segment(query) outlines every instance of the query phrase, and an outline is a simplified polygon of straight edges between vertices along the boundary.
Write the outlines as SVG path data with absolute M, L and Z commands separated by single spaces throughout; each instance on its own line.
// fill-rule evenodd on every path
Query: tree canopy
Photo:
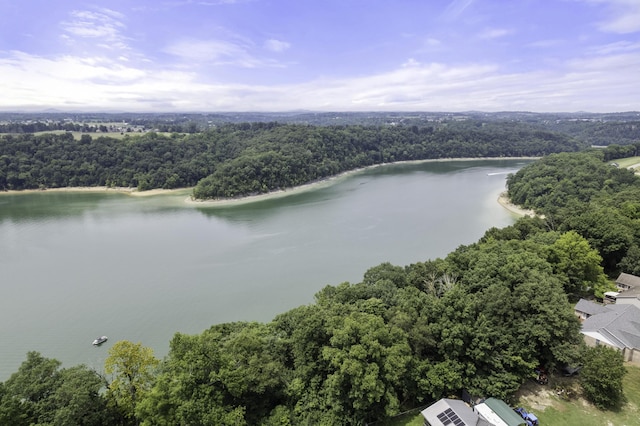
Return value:
M 26 359 L 17 371 L 5 382 L 0 384 L 0 424 L 7 425 L 80 425 L 93 426 L 118 424 L 122 419 L 117 412 L 110 408 L 100 391 L 105 385 L 104 380 L 97 373 L 82 366 L 61 369 L 59 360 L 45 358 L 37 352 L 29 352 Z
M 548 227 L 562 232 L 573 231 L 586 240 L 597 253 L 588 253 L 584 244 L 577 241 L 575 236 L 567 237 L 555 244 L 557 249 L 561 243 L 568 250 L 568 238 L 576 240 L 573 244 L 574 250 L 581 246 L 583 255 L 588 257 L 601 256 L 605 274 L 615 275 L 625 266 L 632 264 L 637 257 L 640 244 L 640 217 L 637 212 L 640 198 L 640 178 L 631 170 L 616 167 L 604 161 L 602 150 L 589 152 L 552 154 L 524 167 L 507 179 L 508 195 L 514 203 L 533 209 L 544 216 Z M 601 289 L 607 286 L 597 277 L 599 273 L 595 270 L 588 271 L 576 263 L 578 253 L 574 253 L 572 270 L 565 271 L 572 274 L 567 283 L 575 291 L 581 286 L 578 282 L 580 274 L 584 278 L 591 277 L 581 285 Z M 555 253 L 557 261 L 567 263 L 559 257 Z M 581 272 L 574 268 L 582 268 Z
M 615 409 L 620 407 L 626 400 L 623 392 L 622 384 L 622 380 L 626 372 L 624 366 L 622 353 L 610 347 L 600 345 L 594 347 L 588 348 L 584 357 L 584 366 L 580 373 L 581 384 L 586 396 L 599 408 L 604 409 Z
M 109 350 L 109 355 L 105 361 L 105 373 L 113 377 L 107 388 L 107 396 L 110 402 L 128 419 L 134 419 L 137 404 L 144 399 L 151 387 L 155 376 L 155 369 L 160 362 L 153 355 L 153 351 L 139 343 L 134 343 L 125 340 L 116 342 Z

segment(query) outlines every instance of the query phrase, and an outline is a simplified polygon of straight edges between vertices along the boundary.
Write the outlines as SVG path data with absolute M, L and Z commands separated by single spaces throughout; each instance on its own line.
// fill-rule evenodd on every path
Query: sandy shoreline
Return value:
M 0 197 L 4 194 L 28 194 L 37 193 L 60 192 L 84 192 L 107 193 L 120 193 L 138 197 L 142 197 L 166 194 L 175 194 L 175 193 L 192 191 L 193 188 L 163 189 L 156 189 L 144 191 L 140 191 L 136 188 L 128 187 L 117 187 L 98 186 L 94 187 L 72 187 L 56 188 L 36 189 L 14 190 L 0 191 Z
M 369 169 L 390 165 L 401 164 L 417 164 L 433 162 L 474 161 L 499 160 L 534 160 L 538 157 L 489 157 L 487 158 L 459 158 L 431 159 L 384 163 L 369 166 L 352 170 L 327 178 L 295 187 L 259 194 L 235 198 L 204 200 L 195 200 L 190 195 L 185 199 L 185 203 L 198 206 L 231 206 L 278 198 L 321 188 L 331 185 L 342 179 L 362 172 Z M 127 187 L 104 187 L 75 187 L 40 189 L 18 190 L 0 191 L 0 195 L 5 194 L 35 193 L 48 192 L 106 192 L 121 193 L 133 196 L 178 195 L 182 193 L 189 194 L 194 188 L 162 189 L 156 189 L 145 191 L 139 191 L 135 188 Z M 508 199 L 501 194 L 499 201 L 504 207 L 517 214 L 533 214 L 509 203 Z
M 232 206 L 269 199 L 273 199 L 317 189 L 329 186 L 342 179 L 362 172 L 371 169 L 384 166 L 402 164 L 418 164 L 434 162 L 473 161 L 498 160 L 532 160 L 539 159 L 539 157 L 490 157 L 486 158 L 456 158 L 434 159 L 403 161 L 377 164 L 352 170 L 327 178 L 295 187 L 274 191 L 268 193 L 252 195 L 229 199 L 195 200 L 190 197 L 185 202 L 201 206 Z
M 532 210 L 524 209 L 512 203 L 509 199 L 506 191 L 500 194 L 498 198 L 498 202 L 506 209 L 515 214 L 521 216 L 529 216 L 533 217 L 538 215 Z

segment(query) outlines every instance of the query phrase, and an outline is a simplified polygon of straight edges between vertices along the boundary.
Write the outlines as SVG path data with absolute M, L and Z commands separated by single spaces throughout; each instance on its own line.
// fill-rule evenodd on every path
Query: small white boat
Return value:
M 92 344 L 95 346 L 98 346 L 102 344 L 108 340 L 107 336 L 102 336 L 94 340 Z

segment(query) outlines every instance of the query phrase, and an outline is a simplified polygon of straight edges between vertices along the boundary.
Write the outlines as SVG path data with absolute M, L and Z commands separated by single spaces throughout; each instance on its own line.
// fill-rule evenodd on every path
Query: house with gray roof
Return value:
M 574 312 L 579 318 L 582 322 L 594 315 L 601 313 L 608 312 L 607 307 L 584 299 L 580 299 L 574 308 Z
M 623 292 L 635 288 L 640 288 L 640 277 L 630 274 L 625 273 L 621 273 L 616 280 L 616 284 L 618 291 Z
M 602 344 L 621 350 L 625 361 L 640 365 L 640 308 L 632 304 L 622 304 L 600 305 L 583 299 L 578 302 L 581 311 L 588 311 L 592 313 L 583 321 L 581 333 L 584 335 L 585 343 L 590 346 L 594 346 Z
M 631 304 L 640 308 L 640 277 L 622 272 L 616 280 L 616 285 L 619 291 L 619 292 L 615 297 L 615 304 Z

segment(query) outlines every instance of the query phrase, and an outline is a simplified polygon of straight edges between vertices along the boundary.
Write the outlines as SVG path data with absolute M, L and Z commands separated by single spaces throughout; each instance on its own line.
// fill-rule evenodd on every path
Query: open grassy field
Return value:
M 628 366 L 626 375 L 623 382 L 624 390 L 627 402 L 619 411 L 601 411 L 585 400 L 580 394 L 580 389 L 576 379 L 557 378 L 553 380 L 546 386 L 533 385 L 524 387 L 519 403 L 526 408 L 531 410 L 538 416 L 541 425 L 592 426 L 606 425 L 611 426 L 623 426 L 640 425 L 640 368 Z M 557 394 L 561 389 L 566 389 L 565 393 Z
M 620 159 L 614 161 L 620 165 L 620 167 L 633 167 L 636 171 L 636 172 L 640 171 L 640 156 L 634 156 L 636 157 L 631 157 Z
M 601 411 L 588 402 L 580 395 L 578 378 L 551 377 L 548 385 L 539 385 L 533 381 L 524 385 L 518 395 L 517 404 L 534 413 L 539 419 L 541 426 L 554 426 L 558 425 L 567 426 L 640 426 L 640 367 L 627 366 L 627 373 L 623 380 L 624 392 L 628 402 L 618 411 Z M 376 426 L 423 426 L 423 417 L 417 412 L 398 417 L 386 423 L 376 423 Z

